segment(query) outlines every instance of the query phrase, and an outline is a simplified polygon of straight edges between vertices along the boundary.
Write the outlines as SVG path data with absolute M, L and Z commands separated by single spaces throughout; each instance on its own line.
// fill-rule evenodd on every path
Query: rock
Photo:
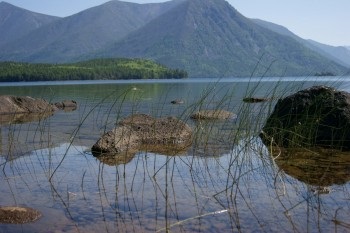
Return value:
M 174 99 L 176 100 L 172 100 L 171 103 L 172 104 L 184 104 L 184 101 L 180 99 Z
M 250 103 L 256 103 L 269 101 L 272 99 L 268 98 L 254 97 L 245 97 L 244 99 L 243 97 L 243 102 Z
M 344 150 L 350 150 L 350 94 L 346 92 L 338 91 L 330 87 L 322 86 L 315 86 L 296 93 L 278 101 L 272 113 L 265 123 L 260 136 L 266 145 L 276 145 L 280 147 L 292 148 L 299 147 L 310 147 L 319 146 L 329 148 Z
M 164 146 L 171 145 L 180 149 L 187 147 L 192 144 L 192 129 L 186 124 L 180 120 L 174 117 L 161 118 L 157 119 L 145 114 L 136 114 L 128 117 L 121 121 L 117 127 L 103 135 L 92 147 L 93 156 L 122 154 L 127 153 L 135 153 L 147 145 L 152 145 L 155 149 L 157 145 Z
M 63 100 L 65 101 L 55 103 L 54 106 L 56 106 L 59 110 L 72 111 L 76 110 L 77 108 L 77 102 L 73 100 Z
M 72 111 L 77 108 L 77 103 L 72 100 L 66 100 L 60 103 L 52 104 L 43 99 L 38 98 L 34 98 L 27 96 L 18 96 L 4 95 L 0 97 L 0 124 L 24 123 L 27 122 L 36 121 L 52 116 L 55 111 L 59 110 Z
M 42 113 L 53 112 L 55 109 L 52 105 L 45 100 L 41 99 L 36 99 L 28 96 L 24 97 L 11 96 L 7 95 L 2 95 L 4 96 L 0 96 L 0 114 L 10 114 L 17 113 L 15 114 L 26 113 Z
M 237 117 L 234 113 L 224 110 L 201 110 L 191 115 L 191 118 L 197 120 L 222 120 L 233 119 Z
M 23 207 L 0 207 L 0 223 L 9 224 L 21 224 L 26 223 L 33 222 L 37 220 L 41 217 L 41 213 L 38 211 L 31 208 Z

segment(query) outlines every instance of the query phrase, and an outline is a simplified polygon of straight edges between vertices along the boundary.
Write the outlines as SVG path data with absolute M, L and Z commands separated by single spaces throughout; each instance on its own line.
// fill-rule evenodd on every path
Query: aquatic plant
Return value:
M 217 232 L 224 231 L 239 232 L 262 231 L 272 232 L 321 231 L 350 230 L 348 219 L 350 211 L 345 203 L 348 198 L 348 178 L 341 168 L 347 169 L 349 162 L 346 155 L 333 152 L 331 161 L 327 161 L 324 156 L 319 162 L 316 155 L 330 151 L 322 151 L 286 151 L 272 145 L 264 145 L 259 137 L 260 130 L 279 99 L 315 83 L 304 80 L 298 83 L 278 81 L 270 82 L 261 78 L 242 83 L 220 81 L 195 84 L 199 91 L 193 90 L 189 96 L 177 96 L 176 82 L 161 90 L 155 83 L 148 87 L 138 84 L 114 86 L 109 89 L 105 86 L 101 94 L 95 94 L 96 86 L 87 87 L 86 99 L 79 102 L 78 111 L 24 124 L 11 124 L 1 128 L 2 138 L 2 154 L 12 155 L 6 158 L 0 157 L 2 186 L 0 190 L 2 194 L 0 205 L 26 205 L 39 210 L 43 215 L 42 220 L 24 227 L 29 231 L 56 230 L 71 232 L 115 231 L 126 232 Z M 192 147 L 180 152 L 171 149 L 155 153 L 147 146 L 137 153 L 117 163 L 110 157 L 106 160 L 99 160 L 92 156 L 90 148 L 101 135 L 112 129 L 125 117 L 137 113 L 143 113 L 158 117 L 175 116 L 190 125 L 194 131 Z M 237 114 L 237 118 L 222 120 L 194 120 L 189 116 L 201 110 L 223 110 Z M 272 100 L 267 102 L 249 103 L 243 102 L 243 97 L 263 96 Z M 20 226 L 2 225 L 0 229 L 9 232 L 20 231 Z M 177 98 L 186 99 L 182 105 L 172 105 L 170 101 Z M 327 171 L 317 173 L 316 167 L 319 163 Z M 85 89 L 77 87 L 64 87 L 72 92 Z M 328 176 L 330 168 L 337 170 L 337 176 Z M 55 100 L 54 88 L 49 99 Z M 318 175 L 322 182 L 314 183 Z M 334 86 L 339 85 L 335 81 L 328 84 Z

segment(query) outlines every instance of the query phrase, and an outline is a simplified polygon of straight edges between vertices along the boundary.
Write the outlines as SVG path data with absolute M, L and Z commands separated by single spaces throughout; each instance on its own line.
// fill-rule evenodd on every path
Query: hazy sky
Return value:
M 233 6 L 244 15 L 251 18 L 257 18 L 261 19 L 285 26 L 300 37 L 307 39 L 312 39 L 322 43 L 338 46 L 343 45 L 350 46 L 350 0 L 226 0 Z M 4 0 L 11 4 L 33 11 L 58 16 L 67 16 L 78 12 L 90 7 L 101 4 L 109 0 Z M 157 2 L 163 2 L 166 0 L 127 0 L 130 2 L 144 3 Z

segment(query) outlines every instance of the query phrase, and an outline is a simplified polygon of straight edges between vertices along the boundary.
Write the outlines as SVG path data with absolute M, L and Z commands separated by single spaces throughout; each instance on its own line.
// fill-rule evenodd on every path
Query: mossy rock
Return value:
M 278 101 L 272 113 L 267 120 L 260 135 L 264 143 L 268 145 L 291 148 L 304 148 L 318 146 L 335 149 L 346 150 L 350 150 L 350 94 L 342 91 L 338 91 L 333 88 L 325 86 L 315 86 L 296 93 Z

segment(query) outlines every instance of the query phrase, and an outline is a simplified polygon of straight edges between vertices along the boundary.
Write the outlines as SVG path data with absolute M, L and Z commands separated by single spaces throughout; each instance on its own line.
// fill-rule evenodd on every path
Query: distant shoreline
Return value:
M 0 62 L 0 82 L 18 82 L 53 81 L 68 81 L 97 80 L 126 80 L 149 79 L 180 79 L 187 78 L 188 76 L 187 72 L 179 69 L 172 69 L 149 60 L 143 59 L 132 59 L 118 58 L 114 59 L 97 59 L 86 61 L 73 63 L 57 64 L 34 63 L 12 62 Z

